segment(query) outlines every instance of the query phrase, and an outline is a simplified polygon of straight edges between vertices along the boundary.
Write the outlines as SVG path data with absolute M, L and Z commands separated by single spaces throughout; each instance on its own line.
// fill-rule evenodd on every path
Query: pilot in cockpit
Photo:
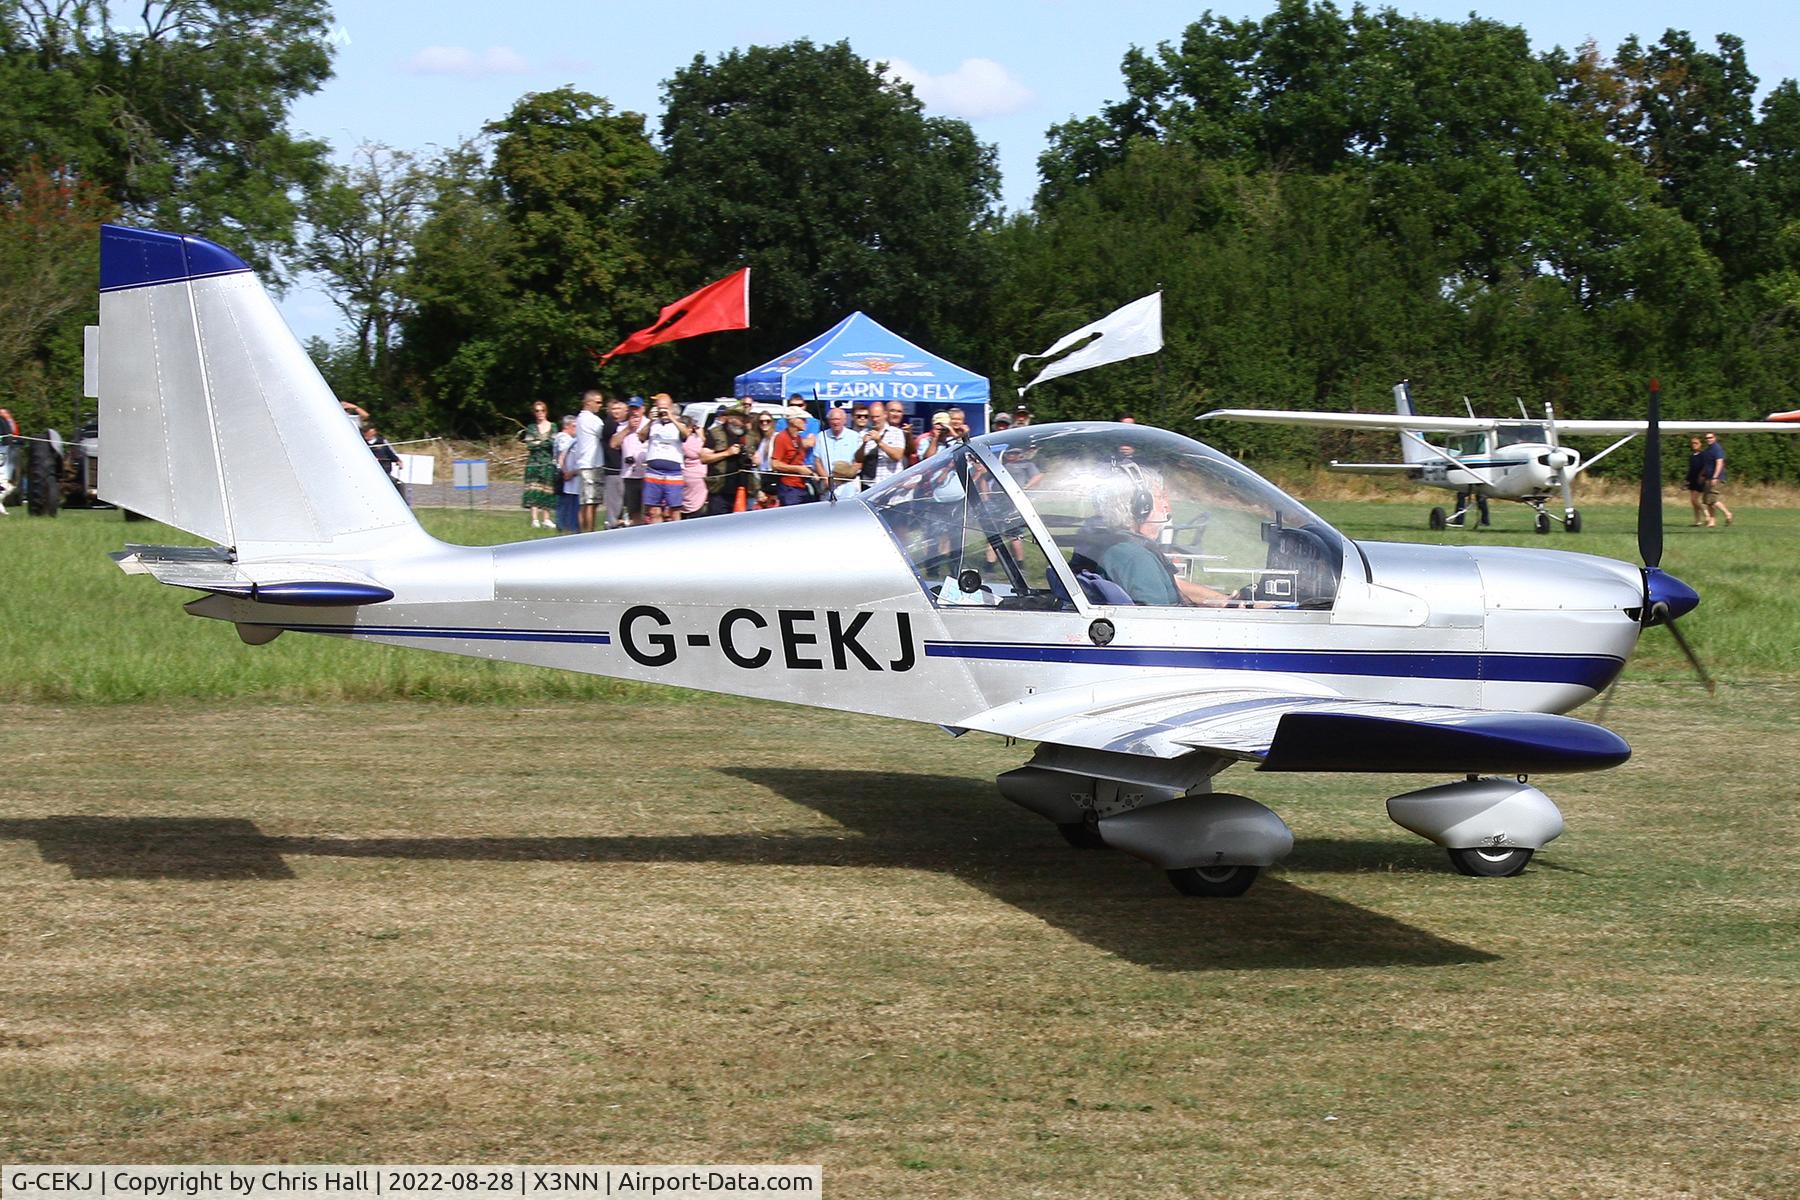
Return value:
M 1124 454 L 1113 461 L 1110 476 L 1102 481 L 1096 495 L 1096 510 L 1076 538 L 1070 563 L 1079 575 L 1085 571 L 1117 586 L 1137 605 L 1222 607 L 1236 602 L 1234 596 L 1183 577 L 1162 549 L 1161 536 L 1171 517 L 1167 497 L 1154 473 Z

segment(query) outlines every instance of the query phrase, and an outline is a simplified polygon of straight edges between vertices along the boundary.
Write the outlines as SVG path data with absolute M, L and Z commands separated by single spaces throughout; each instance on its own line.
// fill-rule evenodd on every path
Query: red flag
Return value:
M 597 357 L 602 365 L 615 355 L 639 352 L 655 345 L 708 333 L 748 328 L 748 278 L 750 269 L 746 267 L 663 308 L 654 324 L 631 335 L 612 350 Z

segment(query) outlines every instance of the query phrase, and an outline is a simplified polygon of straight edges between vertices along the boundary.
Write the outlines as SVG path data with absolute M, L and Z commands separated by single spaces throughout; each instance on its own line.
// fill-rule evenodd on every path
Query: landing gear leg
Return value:
M 1106 848 L 1106 843 L 1100 833 L 1096 822 L 1089 820 L 1059 823 L 1057 827 L 1064 839 L 1073 847 L 1085 850 Z

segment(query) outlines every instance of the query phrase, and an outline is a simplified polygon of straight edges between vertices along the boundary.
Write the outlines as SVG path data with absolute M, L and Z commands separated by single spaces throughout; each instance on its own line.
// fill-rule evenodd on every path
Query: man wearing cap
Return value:
M 1003 411 L 994 415 L 992 419 L 992 426 L 995 431 L 1009 429 L 1012 424 L 1012 417 L 1007 413 Z
M 1031 413 L 1027 406 L 1021 404 L 1014 410 L 1012 423 L 1013 427 L 1024 427 L 1030 425 L 1032 420 Z
M 707 470 L 707 515 L 718 515 L 735 511 L 739 489 L 745 489 L 747 507 L 754 507 L 755 496 L 749 493 L 751 486 L 750 470 L 760 438 L 756 431 L 748 424 L 746 411 L 739 408 L 726 408 L 708 433 L 700 457 Z
M 811 462 L 811 455 L 806 445 L 804 410 L 790 409 L 786 429 L 775 434 L 771 457 L 771 468 L 778 476 L 777 499 L 782 507 L 809 502 L 813 499 L 810 483 L 817 477 Z
M 811 415 L 807 409 L 805 397 L 798 392 L 789 396 L 787 403 L 789 407 L 784 415 L 790 418 L 797 413 L 805 418 L 804 434 L 806 447 L 810 450 L 814 445 L 814 440 L 822 427 L 819 419 Z

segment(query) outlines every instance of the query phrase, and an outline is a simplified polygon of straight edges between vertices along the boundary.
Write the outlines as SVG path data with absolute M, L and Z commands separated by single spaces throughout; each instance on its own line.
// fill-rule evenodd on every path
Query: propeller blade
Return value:
M 1641 560 L 1647 568 L 1659 567 L 1663 546 L 1660 435 L 1660 382 L 1652 378 L 1649 385 L 1647 425 L 1644 440 L 1645 453 L 1638 518 L 1638 547 Z
M 1595 722 L 1604 725 L 1614 692 L 1623 674 L 1622 670 L 1607 686 L 1602 695 Z
M 1705 687 L 1709 695 L 1716 694 L 1716 684 L 1702 664 L 1698 656 L 1678 627 L 1673 618 L 1665 618 L 1664 623 Z

